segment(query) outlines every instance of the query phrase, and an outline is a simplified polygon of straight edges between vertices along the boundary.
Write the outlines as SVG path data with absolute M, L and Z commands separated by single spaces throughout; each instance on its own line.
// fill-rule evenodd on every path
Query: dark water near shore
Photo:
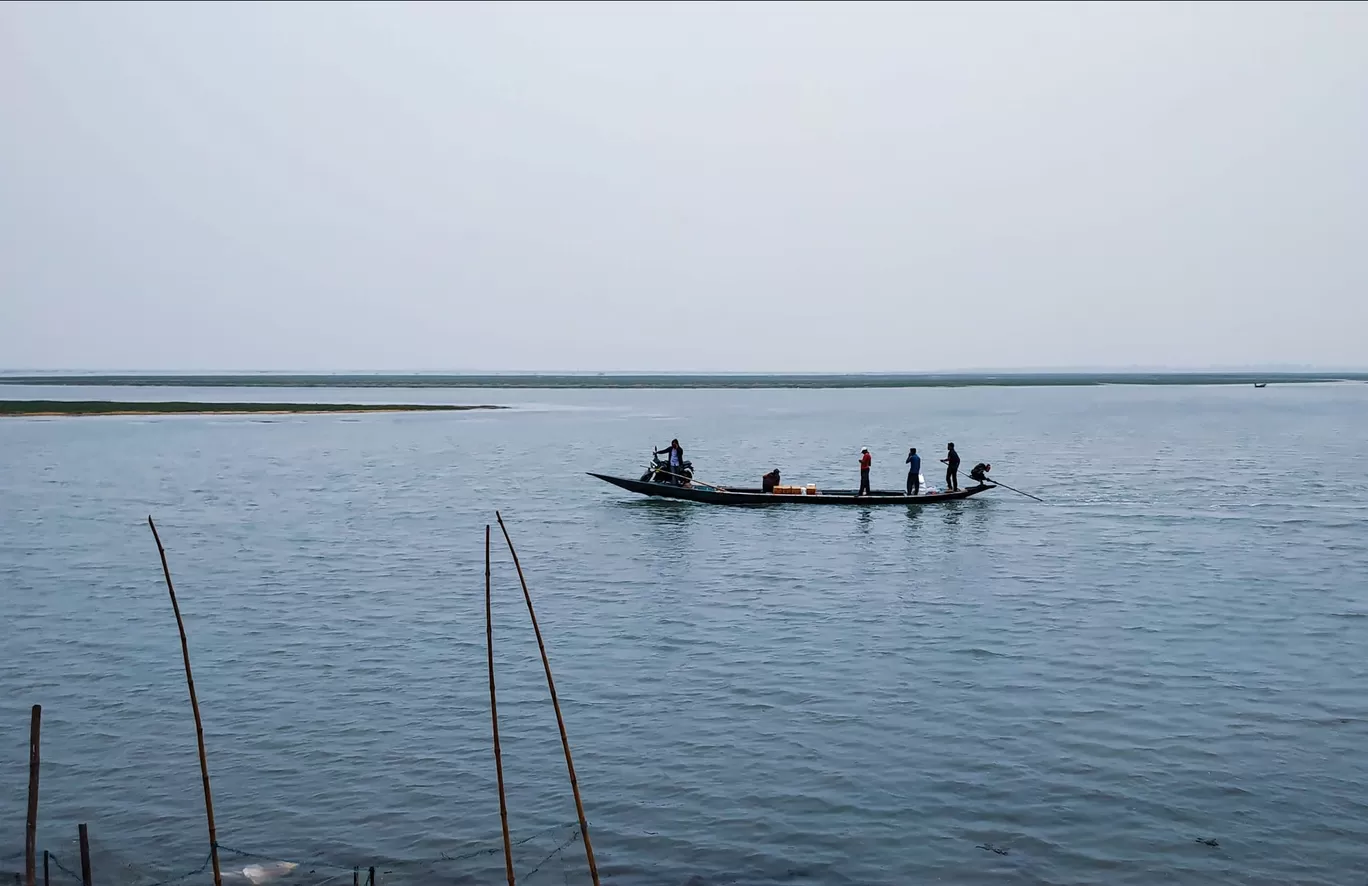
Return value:
M 509 411 L 345 416 L 16 418 L 0 422 L 0 602 L 6 631 L 0 666 L 0 871 L 22 847 L 29 704 L 44 704 L 43 818 L 38 842 L 70 863 L 76 821 L 89 821 L 99 849 L 97 883 L 148 883 L 198 867 L 206 849 L 195 744 L 175 629 L 145 517 L 157 515 L 190 631 L 223 845 L 306 864 L 292 879 L 313 884 L 376 863 L 387 883 L 498 882 L 503 871 L 492 761 L 484 658 L 483 531 L 497 506 L 509 522 L 539 605 L 604 877 L 618 883 L 1126 883 L 1363 884 L 1368 878 L 1368 385 L 787 390 L 272 391 L 267 399 L 515 404 Z M 787 480 L 851 486 L 860 446 L 874 451 L 876 486 L 898 487 L 906 446 L 919 445 L 930 467 L 946 439 L 1048 505 L 1004 493 L 927 509 L 729 509 L 633 499 L 581 471 L 637 473 L 650 447 L 680 436 L 702 479 L 751 481 L 778 465 Z M 581 845 L 568 844 L 574 813 L 539 661 L 507 553 L 495 547 L 496 636 L 505 767 L 520 881 L 587 883 Z M 263 400 L 264 391 L 82 390 L 73 398 Z M 5 397 L 52 397 L 54 388 L 13 388 Z

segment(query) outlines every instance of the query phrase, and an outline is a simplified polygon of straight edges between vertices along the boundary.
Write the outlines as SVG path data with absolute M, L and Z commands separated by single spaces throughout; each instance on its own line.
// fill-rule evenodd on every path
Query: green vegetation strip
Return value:
M 230 403 L 190 402 L 55 401 L 51 400 L 0 400 L 0 416 L 150 415 L 163 414 L 301 414 L 456 411 L 478 409 L 499 409 L 507 407 L 434 404 Z

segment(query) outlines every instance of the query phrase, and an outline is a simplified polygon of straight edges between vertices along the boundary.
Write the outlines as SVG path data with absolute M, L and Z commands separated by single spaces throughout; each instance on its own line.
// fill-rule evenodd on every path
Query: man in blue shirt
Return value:
M 907 479 L 907 495 L 919 495 L 921 460 L 915 447 L 912 447 L 905 462 L 909 465 L 909 471 Z

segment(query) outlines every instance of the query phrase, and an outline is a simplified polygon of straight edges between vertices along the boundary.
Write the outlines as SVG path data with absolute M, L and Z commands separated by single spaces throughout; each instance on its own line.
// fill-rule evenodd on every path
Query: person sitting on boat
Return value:
M 906 491 L 909 496 L 919 494 L 920 484 L 920 478 L 921 460 L 915 447 L 911 447 L 906 462 L 909 466 Z
M 682 485 L 684 481 L 683 470 L 684 459 L 682 447 L 677 439 L 672 439 L 670 445 L 664 449 L 654 451 L 655 456 L 665 452 L 669 452 L 670 482 L 676 485 Z
M 870 483 L 870 471 L 872 463 L 872 457 L 867 448 L 862 448 L 860 462 L 860 487 L 855 496 L 871 494 Z
M 987 473 L 991 471 L 991 464 L 983 463 L 978 463 L 970 470 L 970 476 L 973 480 L 977 481 L 980 487 L 987 486 Z
M 780 485 L 780 472 L 777 468 L 769 473 L 764 475 L 762 479 L 762 492 L 767 493 L 772 493 L 776 486 Z

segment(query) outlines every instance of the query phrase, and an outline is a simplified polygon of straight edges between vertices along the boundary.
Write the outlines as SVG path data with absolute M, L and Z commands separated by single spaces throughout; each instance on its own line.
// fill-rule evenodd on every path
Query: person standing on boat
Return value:
M 906 489 L 909 496 L 919 494 L 920 482 L 920 478 L 921 460 L 915 447 L 911 447 L 906 462 L 909 466 Z
M 872 457 L 867 448 L 862 448 L 860 462 L 860 486 L 856 496 L 871 494 L 870 483 L 870 471 L 872 463 Z
M 947 458 L 940 460 L 947 465 L 946 478 L 946 483 L 947 491 L 958 491 L 957 474 L 961 459 L 955 449 L 955 444 L 951 441 L 947 446 Z
M 683 472 L 684 457 L 681 445 L 677 439 L 672 439 L 670 444 L 665 450 L 655 450 L 654 454 L 658 455 L 664 452 L 668 452 L 671 481 L 674 485 L 682 485 L 684 481 Z

